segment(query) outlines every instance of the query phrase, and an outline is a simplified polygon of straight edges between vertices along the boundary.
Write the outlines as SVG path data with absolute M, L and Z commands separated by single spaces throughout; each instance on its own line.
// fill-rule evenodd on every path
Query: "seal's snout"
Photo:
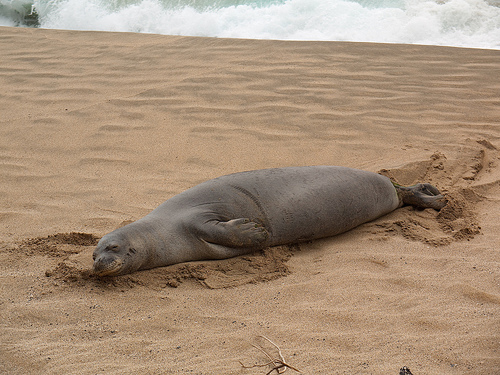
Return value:
M 123 267 L 124 262 L 122 258 L 119 254 L 120 245 L 119 247 L 115 242 L 110 243 L 106 240 L 102 241 L 102 239 L 98 244 L 93 254 L 93 261 L 94 259 L 93 269 L 94 273 L 100 276 L 112 276 L 120 274 Z
M 94 260 L 93 269 L 94 273 L 100 276 L 111 276 L 118 275 L 122 269 L 123 263 L 120 259 L 112 255 L 107 254 L 103 254 L 96 256 L 94 253 Z

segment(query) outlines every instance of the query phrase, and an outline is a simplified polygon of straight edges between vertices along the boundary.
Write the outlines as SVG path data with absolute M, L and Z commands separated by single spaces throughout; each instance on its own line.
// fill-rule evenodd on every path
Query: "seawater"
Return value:
M 152 33 L 175 35 L 262 39 L 334 41 L 356 41 L 439 45 L 495 49 L 500 49 L 500 0 L 278 0 L 0 0 L 0 26 L 28 26 L 36 22 L 38 27 L 56 29 L 87 30 Z

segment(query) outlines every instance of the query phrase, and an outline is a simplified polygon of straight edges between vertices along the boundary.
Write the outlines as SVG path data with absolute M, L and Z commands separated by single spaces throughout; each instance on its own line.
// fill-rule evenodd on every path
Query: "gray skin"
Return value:
M 229 258 L 259 250 L 269 246 L 296 243 L 336 235 L 391 212 L 404 204 L 441 209 L 447 202 L 434 186 L 427 184 L 404 187 L 394 184 L 386 177 L 375 173 L 343 167 L 327 166 L 312 166 L 269 169 L 237 173 L 210 180 L 187 190 L 169 199 L 143 218 L 105 235 L 99 242 L 93 254 L 95 273 L 100 276 L 114 276 L 188 261 Z

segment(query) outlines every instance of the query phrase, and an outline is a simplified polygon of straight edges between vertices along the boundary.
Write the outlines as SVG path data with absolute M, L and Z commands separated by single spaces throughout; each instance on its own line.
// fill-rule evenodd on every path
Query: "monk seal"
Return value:
M 435 187 L 426 183 L 408 187 L 393 184 L 389 178 L 372 172 L 337 166 L 310 166 L 267 169 L 236 173 L 209 180 L 191 188 L 169 199 L 144 217 L 104 236 L 98 243 L 93 255 L 95 273 L 100 276 L 111 276 L 127 274 L 135 271 L 170 265 L 187 261 L 229 258 L 276 245 L 296 243 L 336 235 L 386 214 L 405 204 L 440 209 L 446 204 L 446 200 Z

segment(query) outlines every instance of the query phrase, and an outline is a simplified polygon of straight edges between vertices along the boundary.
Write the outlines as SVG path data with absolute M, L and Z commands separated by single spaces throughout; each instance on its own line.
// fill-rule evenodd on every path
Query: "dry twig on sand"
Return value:
M 270 375 L 274 370 L 278 374 L 282 374 L 289 368 L 299 373 L 302 373 L 298 369 L 286 363 L 284 358 L 278 345 L 277 345 L 268 338 L 262 335 L 259 336 L 260 337 L 266 340 L 276 348 L 278 352 L 279 358 L 273 357 L 265 350 L 260 346 L 250 344 L 257 349 L 263 352 L 268 358 L 269 362 L 262 364 L 257 364 L 249 366 L 244 365 L 240 360 L 239 362 L 243 368 L 251 368 L 260 367 L 273 366 L 271 370 L 265 374 Z

